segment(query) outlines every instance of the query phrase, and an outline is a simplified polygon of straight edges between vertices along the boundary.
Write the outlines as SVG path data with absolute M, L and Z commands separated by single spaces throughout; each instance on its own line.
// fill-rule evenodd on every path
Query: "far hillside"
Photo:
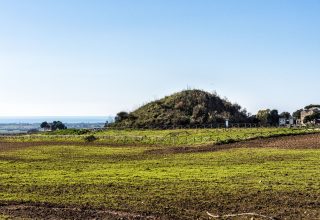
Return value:
M 148 127 L 150 128 L 168 126 L 179 126 L 198 125 L 220 123 L 224 123 L 226 119 L 233 123 L 249 122 L 249 119 L 246 110 L 237 104 L 234 104 L 225 99 L 220 98 L 218 95 L 200 90 L 184 90 L 184 91 L 173 94 L 147 104 L 130 113 L 122 112 L 118 113 L 114 124 L 110 125 L 117 127 L 123 126 L 128 127 Z

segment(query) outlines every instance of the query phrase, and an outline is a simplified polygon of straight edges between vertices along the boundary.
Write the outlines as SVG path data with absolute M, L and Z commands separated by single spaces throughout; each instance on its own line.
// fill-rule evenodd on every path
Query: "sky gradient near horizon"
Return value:
M 291 112 L 308 104 L 320 103 L 319 93 L 320 71 L 320 1 L 316 0 L 261 0 L 135 0 L 67 0 L 0 0 L 0 116 L 95 115 L 114 115 L 121 110 L 130 111 L 147 102 L 187 88 L 195 88 L 217 93 L 233 102 L 237 102 L 254 114 L 260 109 L 268 108 Z

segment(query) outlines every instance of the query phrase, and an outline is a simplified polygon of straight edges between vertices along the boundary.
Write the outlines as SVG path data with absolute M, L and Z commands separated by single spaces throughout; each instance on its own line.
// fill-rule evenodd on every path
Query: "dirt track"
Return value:
M 246 141 L 237 142 L 237 143 L 217 145 L 210 145 L 191 147 L 188 146 L 184 147 L 174 147 L 159 149 L 155 149 L 148 151 L 148 153 L 161 154 L 179 153 L 198 152 L 211 152 L 215 151 L 226 150 L 236 148 L 269 148 L 292 149 L 320 149 L 320 134 L 309 134 L 307 135 L 303 135 L 289 136 L 269 138 L 263 138 Z
M 305 135 L 289 136 L 273 138 L 263 139 L 252 140 L 250 141 L 231 144 L 231 146 L 238 147 L 236 146 L 243 147 L 269 147 L 280 148 L 301 149 L 320 149 L 320 134 L 311 134 L 309 135 Z
M 214 219 L 207 216 L 207 211 L 211 213 L 222 215 L 246 213 L 249 211 L 269 217 L 268 218 L 260 217 L 254 217 L 255 220 L 264 220 L 268 219 L 279 220 L 303 219 L 310 220 L 320 220 L 320 200 L 319 195 L 299 192 L 290 192 L 274 193 L 269 190 L 265 191 L 243 194 L 244 193 L 235 194 L 217 194 L 210 210 L 202 210 L 202 215 L 196 219 Z M 68 207 L 58 206 L 54 204 L 40 203 L 26 203 L 22 204 L 16 203 L 0 203 L 0 220 L 2 215 L 10 216 L 10 219 L 48 219 L 52 220 L 79 219 L 89 219 L 95 220 L 99 219 L 124 220 L 152 220 L 165 219 L 163 220 L 176 219 L 169 216 L 160 216 L 148 215 L 103 209 L 96 209 L 88 207 Z M 237 216 L 239 217 L 217 218 L 218 219 L 241 220 L 251 220 L 253 216 Z M 191 215 L 189 219 L 194 219 Z M 216 210 L 215 213 L 211 210 Z

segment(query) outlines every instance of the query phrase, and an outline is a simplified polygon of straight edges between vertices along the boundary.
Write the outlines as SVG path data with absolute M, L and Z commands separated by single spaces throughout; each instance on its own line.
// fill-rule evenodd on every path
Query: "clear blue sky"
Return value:
M 209 91 L 215 91 L 222 96 L 247 108 L 250 112 L 255 113 L 258 109 L 269 108 L 292 111 L 312 103 L 320 103 L 319 93 L 320 77 L 320 0 L 192 0 L 27 0 L 0 0 L 0 116 L 87 115 L 113 115 L 121 110 L 130 111 L 144 103 L 186 88 L 197 88 Z

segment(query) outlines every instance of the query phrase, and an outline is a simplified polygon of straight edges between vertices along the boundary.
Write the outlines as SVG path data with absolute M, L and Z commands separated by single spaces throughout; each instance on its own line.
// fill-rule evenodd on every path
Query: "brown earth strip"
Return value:
M 10 218 L 36 219 L 50 219 L 54 220 L 65 219 L 118 219 L 139 220 L 141 219 L 152 220 L 160 219 L 154 216 L 147 216 L 136 214 L 124 212 L 116 211 L 104 210 L 88 209 L 77 207 L 55 207 L 51 205 L 34 205 L 20 204 L 18 205 L 6 205 L 0 206 L 0 213 L 10 216 Z
M 9 216 L 13 219 L 53 219 L 57 220 L 70 219 L 135 219 L 133 220 L 142 219 L 152 220 L 161 219 L 209 219 L 207 212 L 220 216 L 232 214 L 247 213 L 256 213 L 267 216 L 271 218 L 279 220 L 292 219 L 304 219 L 313 220 L 320 219 L 320 197 L 319 193 L 297 192 L 273 192 L 272 189 L 263 191 L 251 192 L 245 189 L 235 194 L 222 193 L 213 195 L 202 195 L 206 198 L 197 197 L 198 201 L 197 207 L 190 206 L 190 201 L 179 201 L 176 207 L 169 207 L 157 213 L 157 215 L 152 215 L 152 209 L 148 214 L 140 213 L 132 213 L 121 211 L 106 210 L 102 208 L 96 209 L 92 207 L 70 206 L 64 207 L 53 204 L 33 203 L 7 203 L 5 204 L 0 202 L 0 214 Z M 245 216 L 237 216 L 239 217 L 221 218 L 219 219 L 252 219 L 251 217 Z M 263 219 L 265 218 L 254 217 L 255 220 Z M 193 200 L 196 198 L 189 198 Z
M 269 147 L 269 148 L 292 149 L 320 149 L 320 134 L 319 133 L 315 134 L 300 135 L 290 136 L 276 137 L 268 138 L 256 139 L 245 141 L 236 142 L 236 143 L 216 145 L 216 144 L 212 145 L 196 146 L 176 147 L 172 147 L 160 149 L 153 149 L 148 151 L 147 153 L 162 154 L 182 153 L 205 152 L 211 152 L 223 150 L 227 150 L 237 148 L 264 148 Z

